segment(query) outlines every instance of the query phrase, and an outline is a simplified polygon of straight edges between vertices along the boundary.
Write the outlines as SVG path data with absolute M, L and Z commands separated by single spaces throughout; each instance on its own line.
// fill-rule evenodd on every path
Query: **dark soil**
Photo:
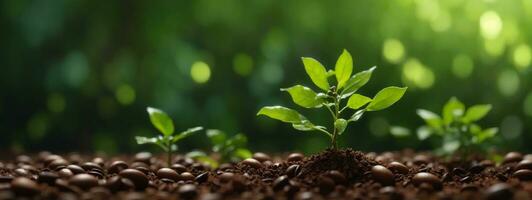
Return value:
M 19 155 L 14 159 L 0 162 L 0 199 L 16 199 L 20 198 L 39 199 L 200 199 L 204 200 L 227 199 L 532 199 L 532 155 L 524 155 L 514 152 L 507 154 L 502 165 L 488 160 L 474 159 L 470 161 L 448 160 L 435 157 L 429 154 L 415 154 L 411 152 L 364 153 L 348 149 L 338 151 L 330 150 L 308 157 L 296 154 L 271 158 L 268 154 L 257 153 L 250 159 L 235 164 L 225 163 L 215 170 L 182 156 L 176 156 L 171 167 L 167 168 L 163 157 L 157 157 L 147 153 L 140 153 L 130 157 L 126 156 L 109 158 L 81 156 L 77 154 L 59 156 L 45 152 L 33 156 Z

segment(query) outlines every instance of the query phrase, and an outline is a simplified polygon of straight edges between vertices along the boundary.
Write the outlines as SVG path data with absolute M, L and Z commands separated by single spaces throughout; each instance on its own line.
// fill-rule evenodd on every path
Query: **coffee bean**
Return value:
M 462 185 L 461 192 L 476 192 L 478 191 L 478 187 L 474 185 L 468 184 L 463 186 Z
M 526 169 L 521 169 L 514 172 L 513 176 L 517 178 L 521 181 L 528 181 L 532 180 L 532 170 Z
M 393 185 L 394 183 L 394 175 L 390 170 L 383 166 L 379 165 L 376 165 L 371 168 L 371 173 L 374 180 L 386 186 L 389 185 Z
M 532 160 L 524 159 L 518 163 L 515 168 L 517 170 L 523 169 L 527 169 L 532 170 Z
M 347 180 L 344 175 L 340 172 L 336 170 L 332 170 L 327 172 L 327 176 L 331 178 L 337 184 L 344 184 L 348 181 Z
M 399 162 L 395 162 L 395 161 L 388 164 L 388 170 L 389 168 L 392 172 L 402 174 L 407 174 L 409 172 L 409 168 L 403 164 Z
M 145 174 L 146 175 L 148 175 L 150 171 L 151 170 L 147 168 L 149 167 L 139 167 L 141 166 L 133 168 Z
M 0 176 L 0 183 L 7 183 L 12 181 L 13 179 L 13 177 L 11 176 Z
M 517 152 L 510 152 L 506 154 L 504 158 L 503 163 L 507 163 L 518 162 L 522 160 L 523 159 L 523 155 L 521 153 Z
M 173 164 L 170 168 L 174 170 L 178 173 L 179 173 L 179 174 L 187 171 L 186 167 L 180 164 Z
M 179 179 L 180 180 L 187 181 L 191 181 L 195 179 L 195 176 L 192 174 L 188 172 L 184 172 L 180 174 Z
M 380 189 L 379 192 L 380 193 L 387 196 L 388 198 L 386 199 L 395 200 L 400 200 L 404 199 L 404 196 L 400 193 L 392 186 L 387 186 Z
M 299 193 L 296 197 L 297 200 L 309 200 L 316 199 L 316 198 L 313 193 L 309 191 L 307 191 Z
M 286 169 L 285 174 L 290 178 L 296 177 L 297 176 L 301 173 L 301 169 L 300 165 L 295 164 L 290 166 Z
M 228 182 L 232 180 L 234 177 L 234 173 L 229 172 L 225 172 L 221 174 L 217 177 L 221 180 L 220 181 L 224 182 Z
M 257 152 L 253 154 L 252 158 L 255 159 L 260 162 L 263 162 L 271 160 L 271 157 L 268 155 L 264 153 L 261 152 Z
M 463 168 L 458 167 L 454 168 L 453 167 L 452 174 L 459 176 L 462 176 L 467 173 L 466 172 Z
M 44 162 L 45 166 L 47 166 L 55 160 L 61 159 L 64 160 L 61 156 L 53 154 L 46 156 L 46 159 L 45 157 Z
M 417 155 L 413 158 L 413 160 L 414 164 L 419 165 L 426 164 L 430 162 L 431 160 L 427 155 L 419 154 Z
M 19 177 L 14 179 L 11 181 L 11 189 L 16 195 L 23 196 L 33 196 L 39 193 L 39 188 L 37 184 L 37 183 L 28 178 L 23 177 Z
M 67 166 L 70 163 L 64 159 L 57 159 L 53 161 L 48 165 L 48 168 L 53 170 L 57 169 L 61 167 Z
M 495 176 L 501 181 L 507 181 L 508 179 L 508 177 L 503 174 L 499 173 L 498 172 Z
M 262 165 L 258 160 L 251 158 L 249 158 L 244 160 L 241 162 L 244 166 L 245 165 L 255 168 L 261 168 L 262 166 Z
M 149 165 L 150 163 L 151 165 L 151 162 L 152 154 L 148 152 L 140 152 L 136 154 L 135 153 L 134 159 L 135 161 L 142 162 Z
M 195 185 L 193 184 L 186 184 L 179 187 L 178 192 L 181 198 L 187 199 L 191 199 L 193 198 L 198 194 L 196 190 L 197 189 Z
M 27 177 L 31 175 L 29 171 L 25 169 L 21 168 L 18 168 L 13 171 L 15 175 L 15 176 L 22 177 Z
M 24 165 L 20 165 L 20 168 L 24 169 L 33 174 L 37 174 L 39 171 L 36 167 L 31 165 L 23 164 Z
M 86 162 L 81 165 L 81 166 L 84 170 L 89 171 L 95 169 L 103 170 L 101 166 L 95 163 L 91 162 Z
M 523 158 L 523 159 L 528 160 L 532 160 L 532 154 L 526 154 Z
M 470 169 L 469 167 L 469 172 L 476 174 L 481 173 L 485 168 L 485 166 L 480 164 L 477 164 L 473 165 Z
M 423 183 L 428 183 L 432 185 L 435 189 L 440 189 L 442 185 L 442 184 L 439 178 L 436 176 L 430 173 L 425 172 L 421 172 L 416 174 L 415 174 L 413 178 L 412 179 L 412 183 L 413 181 L 414 185 L 418 186 Z
M 288 185 L 289 181 L 288 177 L 285 175 L 278 177 L 273 183 L 273 188 L 275 191 L 279 191 L 279 190 L 283 189 L 284 186 Z
M 485 168 L 490 167 L 494 167 L 495 165 L 495 163 L 493 161 L 489 160 L 484 160 L 480 162 L 480 165 L 484 166 Z
M 509 199 L 513 199 L 514 194 L 512 189 L 511 186 L 505 183 L 498 183 L 496 184 L 491 186 L 486 190 L 485 195 L 486 199 L 489 200 L 494 200 Z
M 215 193 L 206 193 L 208 194 L 204 194 L 198 199 L 203 200 L 221 200 L 222 198 L 223 197 L 219 194 Z
M 79 166 L 77 165 L 69 165 L 65 168 L 69 169 L 75 174 L 85 173 L 85 170 Z
M 81 189 L 83 190 L 87 190 L 98 185 L 98 181 L 94 176 L 87 174 L 78 174 L 76 175 L 75 175 L 69 179 L 69 184 L 72 185 L 76 186 Z
M 209 177 L 209 172 L 206 172 L 202 173 L 197 176 L 196 175 L 195 181 L 199 183 L 202 183 L 207 181 Z
M 179 179 L 179 174 L 175 171 L 169 168 L 162 168 L 158 170 L 156 174 L 160 179 L 165 178 L 170 179 L 176 181 L 180 180 Z
M 129 179 L 125 178 L 121 178 L 120 176 L 115 176 L 110 178 L 109 178 L 105 184 L 105 188 L 106 187 L 112 191 L 117 192 L 115 191 L 128 190 L 135 188 L 135 186 L 133 182 Z
M 108 173 L 115 174 L 116 174 L 123 170 L 128 168 L 128 164 L 126 162 L 120 160 L 112 162 L 108 169 Z
M 129 179 L 134 183 L 135 187 L 137 190 L 141 190 L 147 187 L 149 181 L 146 175 L 142 172 L 138 170 L 134 169 L 126 169 L 124 170 L 123 170 L 119 173 L 120 177 Z
M 75 174 L 71 171 L 71 170 L 67 168 L 64 168 L 58 171 L 58 173 L 59 177 L 64 178 L 69 178 Z
M 89 174 L 99 179 L 103 179 L 104 178 L 104 174 L 101 172 L 97 170 L 92 170 L 86 173 Z
M 26 164 L 31 164 L 32 162 L 32 161 L 31 157 L 30 157 L 26 155 L 20 155 L 16 157 L 16 160 L 17 164 L 23 163 Z
M 59 177 L 56 173 L 47 171 L 42 171 L 44 172 L 40 172 L 37 181 L 40 183 L 45 183 L 51 185 L 55 184 L 56 179 L 60 178 Z
M 335 185 L 334 180 L 333 180 L 330 178 L 325 176 L 321 176 L 318 178 L 318 182 L 319 188 L 320 193 L 324 194 L 328 194 L 334 190 Z
M 287 160 L 289 162 L 291 162 L 300 161 L 304 159 L 304 155 L 300 153 L 292 153 L 288 155 Z
M 105 163 L 104 159 L 100 157 L 95 157 L 92 161 L 92 162 L 97 164 L 101 167 L 104 167 Z

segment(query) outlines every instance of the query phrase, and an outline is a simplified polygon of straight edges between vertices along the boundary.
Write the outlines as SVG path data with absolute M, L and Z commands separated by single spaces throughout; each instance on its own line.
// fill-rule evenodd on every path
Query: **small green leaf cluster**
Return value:
M 326 127 L 314 124 L 301 114 L 293 109 L 280 106 L 267 106 L 260 109 L 257 115 L 264 115 L 284 122 L 291 123 L 296 130 L 305 131 L 318 131 L 330 137 L 332 148 L 337 149 L 337 136 L 345 132 L 347 125 L 351 122 L 358 121 L 365 112 L 382 110 L 389 107 L 402 98 L 407 88 L 393 87 L 388 87 L 381 90 L 372 98 L 357 93 L 359 89 L 369 81 L 376 67 L 352 75 L 353 69 L 353 61 L 352 57 L 348 51 L 344 50 L 337 60 L 334 70 L 327 71 L 325 67 L 318 61 L 312 58 L 303 57 L 302 61 L 306 72 L 312 81 L 321 91 L 317 92 L 308 87 L 301 85 L 297 85 L 280 90 L 288 92 L 294 103 L 302 107 L 311 109 L 318 108 L 325 108 L 331 113 L 333 124 L 331 130 L 327 129 Z M 341 115 L 350 110 L 353 112 L 346 119 Z M 328 79 L 336 79 L 335 85 L 331 85 Z
M 448 155 L 453 154 L 458 151 L 463 154 L 467 155 L 473 152 L 482 151 L 486 149 L 486 145 L 484 145 L 488 140 L 493 138 L 498 133 L 498 128 L 488 128 L 484 129 L 475 123 L 485 117 L 491 109 L 493 107 L 488 104 L 476 105 L 466 108 L 464 104 L 454 97 L 453 97 L 444 105 L 441 116 L 440 116 L 430 111 L 422 109 L 417 109 L 417 114 L 425 121 L 426 125 L 420 127 L 417 131 L 417 137 L 421 140 L 425 140 L 431 136 L 435 136 L 442 139 L 442 145 L 438 151 Z
M 177 150 L 177 142 L 204 129 L 201 127 L 197 127 L 191 128 L 178 134 L 174 134 L 174 124 L 172 120 L 166 113 L 159 109 L 148 107 L 147 110 L 151 123 L 158 130 L 163 134 L 151 138 L 138 136 L 135 137 L 137 144 L 154 144 L 158 146 L 166 152 L 168 156 L 168 165 L 172 164 L 171 163 L 172 152 Z
M 252 153 L 247 147 L 247 137 L 243 134 L 238 134 L 231 136 L 220 130 L 214 129 L 208 129 L 206 134 L 210 141 L 212 145 L 211 151 L 219 155 L 219 159 L 215 159 L 204 152 L 199 150 L 190 152 L 186 155 L 201 162 L 208 164 L 213 168 L 217 168 L 221 163 L 232 162 L 236 162 L 252 157 Z

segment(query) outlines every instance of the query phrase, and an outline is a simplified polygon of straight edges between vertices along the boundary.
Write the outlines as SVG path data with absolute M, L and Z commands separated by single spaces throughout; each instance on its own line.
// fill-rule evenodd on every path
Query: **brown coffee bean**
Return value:
M 102 171 L 103 171 L 102 167 L 99 165 L 95 163 L 91 162 L 86 162 L 81 165 L 81 166 L 84 170 L 89 171 L 90 171 L 94 169 L 98 169 Z
M 98 179 L 95 179 L 97 178 L 93 176 L 88 174 L 79 174 L 72 176 L 69 180 L 69 184 L 77 187 L 83 190 L 87 190 L 98 185 Z
M 234 173 L 229 172 L 225 172 L 221 174 L 217 177 L 221 180 L 220 181 L 224 182 L 228 182 L 232 180 L 233 180 L 234 176 Z
M 143 162 L 135 161 L 137 162 L 134 162 L 128 167 L 133 169 L 136 168 L 141 167 L 148 168 L 149 166 L 149 165 Z
M 320 193 L 324 194 L 328 194 L 334 190 L 335 185 L 334 180 L 333 180 L 330 178 L 325 176 L 321 176 L 318 178 L 318 182 L 319 188 Z
M 108 173 L 112 174 L 116 174 L 123 170 L 128 168 L 128 164 L 126 162 L 120 160 L 112 162 L 108 169 Z
M 193 184 L 186 184 L 179 187 L 178 192 L 181 198 L 188 199 L 192 199 L 197 196 L 198 192 L 196 191 L 197 189 L 195 185 Z
M 435 189 L 440 189 L 442 185 L 441 180 L 436 176 L 430 173 L 425 172 L 421 172 L 416 174 L 413 176 L 412 181 L 416 186 L 422 185 L 420 184 L 425 183 L 431 184 Z
M 520 169 L 513 173 L 513 176 L 517 178 L 521 181 L 528 181 L 532 180 L 532 170 L 526 169 Z
M 249 158 L 244 160 L 241 162 L 244 166 L 245 165 L 255 168 L 261 168 L 262 166 L 262 165 L 258 160 L 251 158 Z
M 116 176 L 109 178 L 105 184 L 105 188 L 106 187 L 112 191 L 114 192 L 124 190 L 129 190 L 135 188 L 135 186 L 133 182 L 129 179 L 125 178 L 121 178 L 120 176 Z
M 40 183 L 45 183 L 51 185 L 55 184 L 56 179 L 60 178 L 59 177 L 56 173 L 47 171 L 42 171 L 41 173 L 40 171 L 37 181 Z
M 301 173 L 301 169 L 300 165 L 294 164 L 296 165 L 292 165 L 287 168 L 285 174 L 290 178 L 296 177 L 297 176 Z
M 480 164 L 477 164 L 473 165 L 473 166 L 469 168 L 469 172 L 474 173 L 472 174 L 477 174 L 482 172 L 485 168 L 485 166 Z
M 29 171 L 25 169 L 21 168 L 18 168 L 13 171 L 15 175 L 15 176 L 20 177 L 27 177 L 31 175 Z
M 58 168 L 67 166 L 70 163 L 64 159 L 57 159 L 53 161 L 48 165 L 48 168 L 53 170 L 58 169 Z
M 453 168 L 452 173 L 453 175 L 462 176 L 465 174 L 466 174 L 466 172 L 463 168 L 457 167 L 455 168 Z
M 255 159 L 260 162 L 263 162 L 271 160 L 271 157 L 268 155 L 264 153 L 261 152 L 257 152 L 253 154 L 252 158 Z
M 105 162 L 103 158 L 99 157 L 95 157 L 92 161 L 92 162 L 97 164 L 101 167 L 103 168 L 105 166 Z
M 523 169 L 527 169 L 532 170 L 532 160 L 530 160 L 524 159 L 518 163 L 515 168 L 517 170 Z
M 195 176 L 192 174 L 188 172 L 184 172 L 180 174 L 179 179 L 180 180 L 187 181 L 191 181 L 195 179 Z
M 151 162 L 152 154 L 148 152 L 140 152 L 136 154 L 135 153 L 134 159 L 135 161 L 142 162 L 149 165 L 150 163 L 151 165 Z
M 387 186 L 382 188 L 378 192 L 384 195 L 386 195 L 389 197 L 386 199 L 395 200 L 400 200 L 404 199 L 404 196 L 399 192 L 394 188 L 396 187 L 391 186 Z
M 287 161 L 291 162 L 300 161 L 304 159 L 304 155 L 300 153 L 292 153 L 287 157 Z
M 28 178 L 23 177 L 19 177 L 14 179 L 11 181 L 11 190 L 16 194 L 22 196 L 33 196 L 39 193 L 39 186 L 35 182 Z
M 45 157 L 44 162 L 45 166 L 47 166 L 52 162 L 55 160 L 59 159 L 63 159 L 64 160 L 61 156 L 53 154 L 46 156 L 46 159 Z
M 31 158 L 32 157 L 30 157 L 26 155 L 20 155 L 16 157 L 16 160 L 17 164 L 23 163 L 26 164 L 31 164 L 33 162 Z
M 507 163 L 518 162 L 522 160 L 523 159 L 523 155 L 521 153 L 517 152 L 510 152 L 506 154 L 504 158 L 503 163 Z
M 71 170 L 67 168 L 64 168 L 58 171 L 58 173 L 59 177 L 64 178 L 69 178 L 75 174 L 71 171 Z
M 77 165 L 68 165 L 66 168 L 70 170 L 75 174 L 85 173 L 85 170 L 81 167 Z
M 13 177 L 11 176 L 0 176 L 0 183 L 8 183 L 12 181 L 13 179 Z
M 273 183 L 273 188 L 275 191 L 279 191 L 279 190 L 283 189 L 284 186 L 288 185 L 289 181 L 288 177 L 285 175 L 278 177 Z
M 209 172 L 205 172 L 203 173 L 202 173 L 195 177 L 195 181 L 199 183 L 202 183 L 207 181 L 209 177 Z
M 489 200 L 494 200 L 509 199 L 513 199 L 514 194 L 511 186 L 505 183 L 498 183 L 496 184 L 491 186 L 486 190 L 485 195 L 486 199 Z
M 413 159 L 413 163 L 417 165 L 420 165 L 429 163 L 431 160 L 427 155 L 420 154 L 416 155 Z
M 523 158 L 523 159 L 528 160 L 532 160 L 532 154 L 526 154 Z
M 165 178 L 170 179 L 176 181 L 180 180 L 179 179 L 179 174 L 175 171 L 169 168 L 162 168 L 158 170 L 156 174 L 160 179 Z
M 388 164 L 388 170 L 389 168 L 392 172 L 400 174 L 407 174 L 409 172 L 409 168 L 403 164 L 395 161 Z
M 395 181 L 394 180 L 394 175 L 390 170 L 383 166 L 379 165 L 376 165 L 371 168 L 372 178 L 373 176 L 374 180 L 386 186 L 391 185 L 393 185 Z
M 198 199 L 203 200 L 219 200 L 223 199 L 221 195 L 216 193 L 206 193 L 208 194 L 204 194 Z
M 145 174 L 146 175 L 148 175 L 150 171 L 151 170 L 147 167 L 139 167 L 141 166 L 133 168 Z
M 187 171 L 186 167 L 180 164 L 175 163 L 177 164 L 173 164 L 170 168 L 174 170 L 178 173 L 179 173 L 179 174 Z
M 142 172 L 138 170 L 134 169 L 127 169 L 123 170 L 119 173 L 120 177 L 129 179 L 130 180 L 134 183 L 135 187 L 137 190 L 141 190 L 147 187 L 149 181 L 146 175 Z
M 479 188 L 477 186 L 469 184 L 462 186 L 461 191 L 462 192 L 477 192 Z
M 344 175 L 344 174 L 336 170 L 331 170 L 327 172 L 327 176 L 331 178 L 337 184 L 344 184 L 348 181 L 347 180 Z

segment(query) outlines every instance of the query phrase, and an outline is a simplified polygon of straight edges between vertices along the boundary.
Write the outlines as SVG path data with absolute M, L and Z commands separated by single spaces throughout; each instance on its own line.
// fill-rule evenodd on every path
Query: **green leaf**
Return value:
M 165 146 L 163 139 L 163 137 L 154 137 L 150 138 L 138 136 L 136 136 L 135 139 L 137 143 L 137 144 L 141 145 L 142 144 L 154 144 L 160 147 L 165 151 L 169 150 L 167 149 L 169 148 Z
M 215 129 L 208 129 L 206 133 L 207 137 L 210 139 L 212 144 L 215 145 L 224 145 L 227 139 L 227 138 L 226 134 L 222 131 Z
M 330 86 L 329 85 L 327 78 L 328 73 L 327 72 L 324 66 L 318 61 L 312 58 L 304 57 L 302 59 L 306 71 L 309 77 L 310 77 L 314 84 L 320 88 L 325 91 L 328 91 Z
M 435 129 L 441 129 L 442 121 L 440 117 L 436 114 L 430 111 L 423 109 L 418 109 L 416 112 L 418 116 L 419 116 L 431 127 Z
M 191 136 L 191 135 L 200 131 L 203 130 L 203 127 L 193 127 L 195 128 L 190 128 L 185 131 L 182 132 L 178 135 L 173 137 L 172 142 L 176 142 L 184 138 Z
M 463 118 L 464 122 L 469 123 L 469 122 L 473 122 L 481 119 L 486 116 L 488 112 L 492 109 L 492 106 L 488 104 L 483 104 L 485 105 L 476 105 L 469 108 L 467 110 Z
M 411 135 L 411 134 L 410 130 L 404 127 L 398 126 L 391 126 L 390 128 L 390 132 L 394 137 L 401 138 L 407 137 Z
M 492 138 L 497 134 L 499 129 L 497 128 L 489 128 L 482 131 L 478 134 L 476 138 L 478 143 L 481 143 L 488 139 Z
M 445 125 L 449 125 L 454 119 L 459 117 L 463 115 L 465 107 L 463 103 L 459 101 L 456 97 L 452 97 L 445 105 L 442 112 L 443 117 L 443 121 Z
M 337 119 L 334 123 L 335 129 L 336 129 L 338 134 L 341 135 L 345 130 L 347 126 L 348 122 L 347 120 L 341 118 Z
M 166 136 L 172 135 L 174 131 L 174 125 L 172 120 L 166 113 L 161 110 L 155 108 L 149 107 L 148 106 L 147 111 L 149 115 L 151 123 L 162 133 Z
M 418 128 L 416 132 L 417 136 L 419 140 L 424 140 L 428 138 L 433 134 L 433 130 L 426 126 L 422 126 Z
M 307 120 L 303 120 L 299 123 L 293 123 L 293 128 L 297 130 L 304 131 L 313 131 L 322 127 L 316 126 L 314 124 Z
M 369 69 L 358 73 L 354 75 L 344 84 L 344 88 L 341 93 L 341 98 L 346 98 L 350 96 L 367 83 L 370 79 L 373 72 L 376 68 L 375 66 Z
M 368 97 L 358 94 L 353 94 L 349 99 L 347 105 L 348 107 L 354 109 L 358 109 L 370 102 L 372 101 L 372 99 Z
M 314 91 L 307 87 L 301 85 L 297 85 L 289 88 L 285 88 L 280 90 L 283 91 L 287 91 L 291 96 L 294 103 L 303 107 L 308 108 L 317 108 L 321 107 L 323 102 L 324 102 L 321 96 L 318 98 L 317 94 Z
M 366 107 L 367 111 L 376 111 L 384 109 L 389 107 L 402 98 L 407 89 L 407 87 L 399 88 L 401 87 L 387 87 L 378 92 L 373 99 L 373 101 Z
M 240 133 L 238 134 L 237 134 L 227 141 L 227 146 L 235 148 L 242 148 L 246 146 L 247 146 L 247 142 L 248 140 L 246 136 L 246 135 Z
M 354 122 L 354 121 L 358 121 L 363 115 L 365 113 L 365 109 L 361 109 L 363 110 L 359 110 L 354 113 L 350 118 L 349 121 Z
M 250 150 L 243 148 L 239 148 L 234 151 L 234 155 L 233 156 L 238 158 L 242 160 L 245 159 L 252 157 L 252 152 Z
M 296 111 L 285 107 L 279 106 L 268 106 L 261 108 L 257 114 L 258 115 L 265 115 L 271 118 L 279 120 L 284 122 L 291 123 L 302 123 L 300 122 L 306 118 L 304 117 Z
M 350 54 L 347 50 L 344 49 L 342 53 L 339 57 L 336 63 L 335 67 L 336 77 L 338 84 L 338 89 L 342 88 L 344 85 L 349 79 L 352 73 L 353 69 L 353 62 L 352 58 Z

